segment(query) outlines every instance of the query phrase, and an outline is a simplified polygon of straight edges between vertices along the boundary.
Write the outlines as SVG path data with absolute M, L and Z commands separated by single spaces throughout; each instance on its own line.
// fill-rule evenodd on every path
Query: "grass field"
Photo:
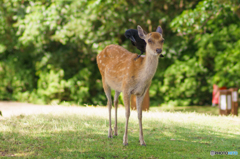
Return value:
M 194 112 L 202 114 L 215 115 L 219 116 L 219 110 L 218 106 L 213 107 L 211 106 L 183 106 L 173 107 L 169 107 L 165 106 L 167 107 L 150 107 L 151 112 L 152 111 L 169 112 Z M 240 114 L 240 109 L 238 109 L 238 114 Z
M 7 157 L 14 156 L 22 158 L 196 158 L 200 159 L 213 158 L 237 158 L 240 156 L 210 156 L 210 151 L 237 151 L 240 153 L 240 117 L 211 116 L 205 114 L 181 112 L 165 112 L 154 107 L 152 111 L 143 113 L 143 118 L 144 138 L 147 146 L 140 146 L 138 140 L 138 121 L 136 111 L 131 111 L 131 115 L 129 125 L 129 129 L 128 146 L 123 146 L 122 141 L 125 122 L 124 108 L 120 108 L 118 114 L 118 134 L 120 135 L 108 140 L 108 113 L 106 108 L 100 107 L 83 107 L 78 111 L 71 111 L 71 106 L 68 111 L 59 113 L 58 111 L 49 114 L 27 115 L 13 116 L 9 118 L 0 117 L 0 157 Z

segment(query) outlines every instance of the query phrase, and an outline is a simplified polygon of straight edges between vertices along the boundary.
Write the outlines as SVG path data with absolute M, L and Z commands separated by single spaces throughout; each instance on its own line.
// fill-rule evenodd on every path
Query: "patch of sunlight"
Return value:
M 60 149 L 60 152 L 73 152 L 86 153 L 88 151 L 76 149 L 65 148 L 67 149 Z
M 4 125 L 0 125 L 1 129 L 1 132 L 7 132 L 11 131 L 11 128 L 8 126 Z
M 186 142 L 192 142 L 192 143 L 211 144 L 212 142 L 208 141 L 208 140 L 191 140 Z M 185 140 L 186 141 L 186 140 Z
M 163 131 L 162 134 L 167 137 L 172 138 L 170 137 L 175 136 L 175 133 L 174 133 L 167 131 Z
M 94 134 L 103 135 L 108 135 L 103 131 L 95 131 Z
M 34 152 L 18 152 L 20 153 L 15 153 L 14 156 L 19 157 L 26 157 L 34 154 Z

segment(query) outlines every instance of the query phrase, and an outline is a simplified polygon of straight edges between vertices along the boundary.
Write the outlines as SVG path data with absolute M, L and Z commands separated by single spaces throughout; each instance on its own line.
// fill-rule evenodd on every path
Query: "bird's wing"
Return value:
M 131 45 L 136 46 L 134 42 L 132 41 L 130 42 L 133 44 Z

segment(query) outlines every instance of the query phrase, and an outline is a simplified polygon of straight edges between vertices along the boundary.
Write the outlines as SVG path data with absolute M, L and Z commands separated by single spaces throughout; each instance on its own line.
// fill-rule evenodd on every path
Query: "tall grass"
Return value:
M 97 107 L 97 108 L 90 107 L 86 108 L 73 109 L 69 106 L 69 110 L 61 111 L 56 110 L 55 112 L 49 114 L 27 115 L 13 116 L 9 118 L 0 118 L 0 156 L 14 156 L 26 158 L 118 158 L 206 158 L 210 158 L 210 151 L 237 151 L 240 153 L 240 117 L 211 116 L 203 114 L 174 112 L 143 112 L 143 119 L 144 137 L 147 145 L 146 147 L 139 145 L 138 120 L 136 112 L 132 110 L 129 125 L 129 129 L 128 146 L 123 146 L 122 142 L 125 122 L 125 113 L 123 107 L 118 110 L 118 136 L 111 139 L 108 138 L 108 113 L 106 108 Z M 235 158 L 238 156 L 217 156 L 221 158 Z

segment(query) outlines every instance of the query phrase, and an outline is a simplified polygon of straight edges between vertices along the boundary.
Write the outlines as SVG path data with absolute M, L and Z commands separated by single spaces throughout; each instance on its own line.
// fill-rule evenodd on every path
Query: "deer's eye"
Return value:
M 152 40 L 150 39 L 147 40 L 149 41 L 147 42 L 152 43 Z
M 160 43 L 164 43 L 164 39 L 160 41 L 158 42 Z

